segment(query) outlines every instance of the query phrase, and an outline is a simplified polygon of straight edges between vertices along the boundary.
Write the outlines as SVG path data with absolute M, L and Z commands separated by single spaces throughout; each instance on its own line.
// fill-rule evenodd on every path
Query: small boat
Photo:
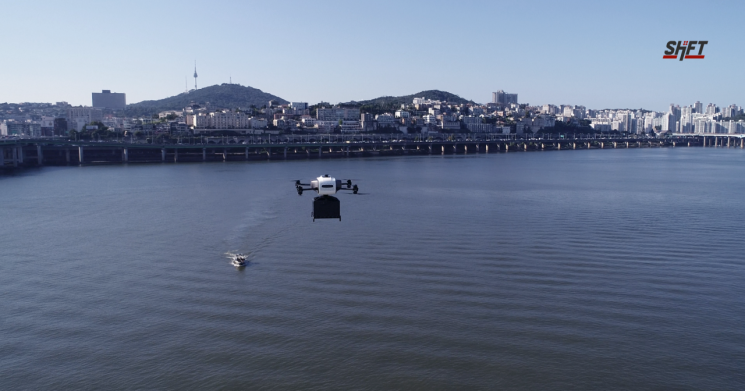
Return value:
M 231 264 L 236 267 L 245 267 L 247 263 L 246 256 L 242 254 L 235 254 L 237 255 L 233 255 L 232 259 Z

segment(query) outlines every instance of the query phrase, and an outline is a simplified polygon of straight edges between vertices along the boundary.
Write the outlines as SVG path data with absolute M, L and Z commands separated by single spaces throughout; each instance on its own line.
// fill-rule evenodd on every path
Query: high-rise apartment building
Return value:
M 513 94 L 507 93 L 502 90 L 497 91 L 492 93 L 492 103 L 507 105 L 512 103 L 517 104 L 518 102 L 518 94 Z
M 694 105 L 693 106 L 693 112 L 696 113 L 703 113 L 703 105 L 700 101 L 696 101 Z
M 123 93 L 113 93 L 109 90 L 104 90 L 100 93 L 92 93 L 92 106 L 98 108 L 118 109 L 122 109 L 126 108 L 126 95 Z

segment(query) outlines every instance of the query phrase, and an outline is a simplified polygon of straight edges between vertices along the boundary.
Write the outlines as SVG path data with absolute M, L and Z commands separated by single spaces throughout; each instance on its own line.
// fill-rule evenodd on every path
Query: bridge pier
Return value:
M 741 138 L 740 147 L 741 149 L 745 147 L 745 138 Z
M 730 138 L 728 135 L 727 140 L 727 146 L 729 149 L 730 145 Z
M 39 145 L 37 143 L 37 163 L 40 167 L 43 163 L 43 158 L 41 145 Z
M 288 148 L 285 147 L 283 151 L 283 156 L 286 161 L 287 158 L 287 154 Z
M 161 150 L 161 161 L 164 162 L 165 162 L 166 150 L 167 149 L 163 148 Z
M 128 163 L 128 149 L 130 148 L 123 148 L 122 154 L 122 158 L 124 163 Z
M 432 145 L 428 146 L 428 154 L 430 154 L 431 156 L 432 152 L 432 146 L 430 146 Z
M 321 159 L 322 157 L 322 147 L 319 146 L 318 151 L 318 158 Z
M 4 149 L 2 148 L 0 148 L 0 167 L 4 167 L 5 163 L 4 153 Z
M 70 149 L 68 148 L 65 149 L 66 164 L 68 164 L 69 165 L 71 161 L 70 153 Z
M 179 152 L 178 148 L 175 148 L 174 151 L 174 163 L 178 162 L 178 150 Z
M 81 164 L 81 166 L 84 162 L 84 148 L 83 146 L 79 146 L 79 164 Z
M 223 154 L 223 161 L 226 161 L 227 159 L 227 150 L 225 147 L 223 150 L 222 156 Z
M 249 149 L 247 146 L 245 149 L 245 160 L 249 160 Z

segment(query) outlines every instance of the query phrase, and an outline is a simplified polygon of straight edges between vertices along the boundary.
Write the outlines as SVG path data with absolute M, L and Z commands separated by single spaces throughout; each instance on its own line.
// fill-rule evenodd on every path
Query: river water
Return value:
M 215 389 L 222 388 L 331 389 L 744 389 L 745 385 L 745 258 L 743 252 L 745 152 L 739 149 L 664 148 L 269 162 L 202 163 L 44 168 L 0 179 L 0 389 Z M 342 220 L 311 220 L 312 194 L 296 195 L 292 179 L 308 180 L 322 174 L 359 179 L 362 195 L 341 194 Z M 230 266 L 226 253 L 246 252 L 252 261 L 243 271 Z

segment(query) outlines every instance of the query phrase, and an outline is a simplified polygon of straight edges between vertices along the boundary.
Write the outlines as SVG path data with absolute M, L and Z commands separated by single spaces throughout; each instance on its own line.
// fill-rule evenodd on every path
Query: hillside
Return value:
M 349 106 L 360 107 L 362 111 L 369 112 L 373 114 L 379 114 L 385 112 L 390 112 L 398 109 L 403 104 L 411 104 L 414 98 L 424 98 L 433 100 L 446 101 L 451 103 L 464 104 L 470 103 L 473 104 L 474 102 L 460 97 L 460 96 L 445 91 L 435 90 L 427 90 L 414 94 L 403 96 L 386 96 L 368 100 L 360 101 L 352 101 L 340 104 L 343 106 Z
M 403 96 L 394 97 L 392 96 L 386 96 L 363 101 L 352 101 L 343 104 L 346 105 L 373 105 L 397 103 L 402 103 L 411 104 L 414 98 L 421 98 L 423 97 L 427 99 L 443 101 L 460 104 L 470 103 L 474 103 L 473 101 L 467 100 L 459 96 L 445 91 L 435 90 L 427 90 L 414 94 Z
M 273 100 L 278 103 L 283 104 L 289 102 L 281 98 L 254 88 L 237 84 L 222 84 L 207 87 L 159 100 L 150 100 L 128 105 L 126 111 L 128 115 L 146 115 L 168 110 L 179 110 L 190 104 L 194 103 L 203 106 L 207 103 L 212 107 L 232 108 L 241 107 L 248 107 L 252 105 L 259 107 L 266 105 L 269 100 Z

